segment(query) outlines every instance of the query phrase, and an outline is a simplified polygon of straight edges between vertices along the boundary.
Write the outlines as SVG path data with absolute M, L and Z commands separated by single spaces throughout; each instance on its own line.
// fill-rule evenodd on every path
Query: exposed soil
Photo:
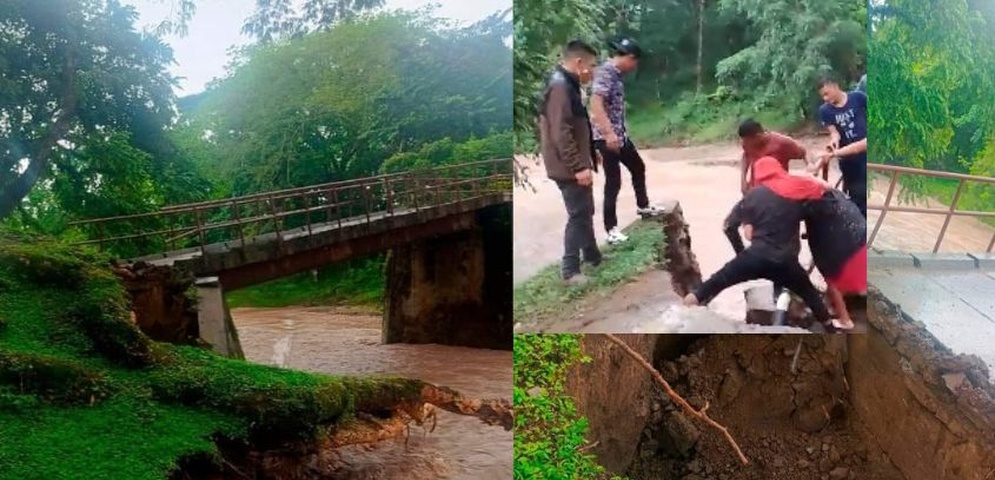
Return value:
M 595 361 L 575 367 L 568 391 L 590 423 L 591 450 L 609 470 L 639 480 L 846 480 L 991 480 L 995 475 L 995 390 L 985 363 L 975 356 L 956 355 L 930 335 L 923 325 L 904 318 L 899 308 L 871 288 L 867 335 L 621 335 L 622 340 L 652 362 L 674 389 L 696 408 L 708 405 L 708 415 L 728 428 L 751 464 L 743 466 L 719 432 L 683 414 L 638 365 L 600 335 L 585 335 L 584 350 Z
M 697 342 L 682 356 L 659 363 L 658 367 L 670 384 L 697 409 L 710 402 L 709 416 L 728 428 L 751 463 L 746 466 L 740 465 L 729 446 L 717 431 L 685 418 L 661 392 L 655 396 L 636 460 L 628 472 L 635 479 L 680 479 L 809 480 L 818 478 L 882 480 L 905 479 L 870 437 L 848 403 L 848 386 L 844 377 L 845 344 L 842 337 L 802 336 L 724 336 L 710 336 Z M 800 343 L 797 370 L 792 371 L 792 360 Z
M 448 386 L 480 398 L 511 398 L 512 352 L 440 345 L 381 344 L 381 315 L 366 310 L 348 307 L 287 307 L 283 308 L 239 308 L 232 311 L 248 361 L 335 375 L 399 375 Z M 322 465 L 335 465 L 334 478 L 353 479 L 470 479 L 493 480 L 511 478 L 513 434 L 499 426 L 490 426 L 475 418 L 454 414 L 440 409 L 437 413 L 437 423 L 433 432 L 431 423 L 421 426 L 411 425 L 410 433 L 373 445 L 354 445 L 338 448 L 325 448 L 308 458 L 319 458 Z

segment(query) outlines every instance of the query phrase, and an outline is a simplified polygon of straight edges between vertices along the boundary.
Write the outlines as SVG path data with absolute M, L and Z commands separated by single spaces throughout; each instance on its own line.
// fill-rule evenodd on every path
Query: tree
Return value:
M 167 149 L 162 132 L 171 117 L 173 79 L 166 71 L 166 65 L 172 61 L 171 50 L 155 36 L 136 32 L 133 25 L 137 16 L 134 9 L 112 0 L 54 0 L 42 2 L 27 0 L 8 0 L 0 13 L 0 175 L 0 219 L 8 216 L 41 180 L 59 171 L 73 169 L 69 164 L 92 142 L 121 141 L 119 134 L 127 134 L 129 145 L 147 152 Z
M 511 110 L 511 54 L 503 41 L 512 27 L 505 12 L 463 29 L 438 28 L 438 19 L 415 13 L 393 13 L 347 19 L 329 31 L 312 33 L 298 39 L 254 46 L 244 53 L 244 58 L 228 77 L 212 86 L 183 116 L 211 135 L 206 146 L 216 154 L 217 177 L 231 179 L 232 195 L 353 178 L 377 174 L 384 160 L 398 152 L 418 149 L 422 144 L 448 137 L 457 142 L 510 130 Z

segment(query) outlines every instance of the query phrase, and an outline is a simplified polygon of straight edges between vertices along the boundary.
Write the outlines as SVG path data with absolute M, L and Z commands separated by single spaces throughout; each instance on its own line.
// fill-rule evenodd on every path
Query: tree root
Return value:
M 333 448 L 351 445 L 376 443 L 404 435 L 410 436 L 410 423 L 424 427 L 426 434 L 435 430 L 437 420 L 436 413 L 439 408 L 459 415 L 476 417 L 487 425 L 502 426 L 507 432 L 513 427 L 512 404 L 504 399 L 470 399 L 450 388 L 426 384 L 422 387 L 419 399 L 401 403 L 392 408 L 386 416 L 377 416 L 366 413 L 356 413 L 356 420 L 336 427 L 329 435 L 325 442 L 327 447 Z
M 716 422 L 709 417 L 706 412 L 709 407 L 708 403 L 699 410 L 695 410 L 688 402 L 675 392 L 658 371 L 641 355 L 613 334 L 605 334 L 608 339 L 620 347 L 631 357 L 647 370 L 653 377 L 675 404 L 679 405 L 687 414 L 700 420 L 721 432 L 724 437 L 734 450 L 743 465 L 749 464 L 749 460 L 745 456 L 735 440 L 724 426 Z

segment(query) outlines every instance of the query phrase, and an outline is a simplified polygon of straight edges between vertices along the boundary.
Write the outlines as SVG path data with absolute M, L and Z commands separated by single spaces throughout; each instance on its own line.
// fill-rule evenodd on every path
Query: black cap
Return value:
M 622 36 L 613 38 L 609 42 L 610 48 L 615 55 L 631 55 L 637 59 L 642 56 L 642 50 L 633 38 Z

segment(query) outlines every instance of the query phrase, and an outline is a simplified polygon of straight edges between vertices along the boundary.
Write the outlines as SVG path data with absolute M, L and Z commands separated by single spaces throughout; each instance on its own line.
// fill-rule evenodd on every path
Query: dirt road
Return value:
M 945 215 L 890 212 L 886 215 L 872 247 L 884 250 L 897 250 L 914 253 L 931 252 L 945 219 Z M 950 222 L 939 250 L 941 252 L 966 253 L 980 253 L 985 251 L 995 234 L 995 228 L 974 218 L 954 216 Z M 890 181 L 882 177 L 873 180 L 868 205 L 884 205 Z M 902 202 L 897 204 L 933 208 L 949 208 L 934 198 L 927 198 L 914 202 Z M 868 211 L 868 236 L 880 215 L 880 211 Z M 896 204 L 900 187 L 896 187 L 892 204 Z
M 738 165 L 740 150 L 736 143 L 695 147 L 651 149 L 640 151 L 647 165 L 647 185 L 651 201 L 659 203 L 666 199 L 679 200 L 689 225 L 693 248 L 704 276 L 711 275 L 735 255 L 722 231 L 722 223 L 731 208 L 740 198 Z M 546 266 L 558 262 L 563 250 L 562 242 L 565 213 L 559 191 L 554 183 L 546 178 L 540 161 L 527 160 L 530 181 L 537 191 L 533 192 L 520 188 L 516 189 L 514 201 L 515 255 L 514 278 L 517 285 Z M 746 312 L 745 289 L 764 282 L 750 282 L 726 290 L 710 304 L 709 309 L 741 323 Z M 623 186 L 618 202 L 619 221 L 624 226 L 636 220 L 634 195 L 627 171 L 623 170 Z M 596 209 L 595 224 L 599 242 L 604 242 L 605 234 L 601 218 L 604 175 L 597 175 L 595 182 Z M 805 141 L 812 148 L 819 148 L 825 140 L 814 138 Z M 834 182 L 838 179 L 838 171 L 834 166 L 830 180 Z M 792 171 L 804 169 L 801 161 L 792 165 Z M 668 305 L 654 307 L 660 311 L 672 310 Z M 802 257 L 806 265 L 810 260 L 806 249 Z M 661 291 L 669 289 L 669 285 L 659 285 Z M 673 303 L 672 297 L 658 301 Z M 658 300 L 647 298 L 650 303 Z

